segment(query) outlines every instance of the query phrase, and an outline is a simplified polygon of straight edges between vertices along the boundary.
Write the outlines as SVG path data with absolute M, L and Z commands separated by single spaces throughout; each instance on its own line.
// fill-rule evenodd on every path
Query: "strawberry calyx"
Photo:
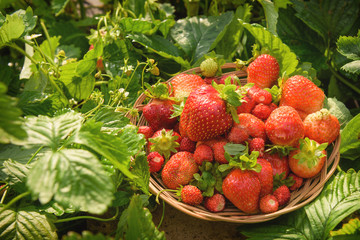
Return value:
M 176 101 L 176 99 L 172 97 L 170 97 L 171 93 L 171 91 L 169 91 L 169 88 L 167 84 L 159 82 L 155 84 L 152 86 L 148 83 L 145 82 L 144 84 L 146 88 L 146 92 L 145 90 L 144 93 L 147 97 L 154 99 L 165 100 L 169 100 Z
M 201 174 L 198 173 L 194 174 L 194 178 L 191 183 L 191 184 L 196 186 L 203 192 L 203 196 L 206 197 L 210 197 L 214 195 L 215 191 L 215 190 L 221 193 L 222 193 L 222 180 L 225 175 L 224 173 L 220 172 L 218 168 L 220 164 L 218 162 L 214 163 L 208 162 L 206 161 L 199 167 Z
M 175 149 L 179 147 L 179 143 L 175 141 L 179 138 L 177 137 L 179 136 L 173 135 L 173 130 L 169 130 L 163 129 L 162 128 L 160 136 L 158 136 L 154 138 L 150 138 L 149 141 L 154 144 L 150 146 L 150 151 L 155 151 L 159 153 L 165 157 L 167 161 L 168 160 L 172 152 L 174 153 L 178 151 Z
M 239 121 L 236 108 L 242 104 L 242 102 L 245 102 L 245 100 L 241 99 L 245 96 L 241 92 L 236 85 L 231 83 L 231 78 L 226 78 L 225 80 L 225 84 L 218 84 L 213 81 L 212 85 L 219 93 L 219 97 L 225 101 L 226 102 L 226 106 L 227 112 L 231 114 L 233 119 L 236 123 L 239 123 Z
M 186 99 L 185 97 L 183 100 L 178 103 L 180 104 L 173 104 L 173 108 L 172 111 L 173 113 L 171 114 L 171 118 L 175 118 L 181 116 L 182 113 L 185 105 Z
M 295 150 L 296 148 L 291 146 L 275 145 L 266 145 L 266 149 L 265 152 L 271 154 L 278 154 L 280 158 L 281 157 L 287 156 L 289 155 L 291 151 Z
M 279 187 L 283 185 L 286 185 L 287 187 L 291 187 L 295 182 L 294 178 L 292 176 L 285 178 L 285 172 L 280 173 L 282 174 L 275 174 L 275 176 L 273 178 L 273 190 L 275 190 Z
M 299 164 L 306 163 L 309 168 L 311 168 L 315 166 L 321 158 L 327 156 L 322 152 L 327 148 L 328 144 L 329 143 L 324 143 L 320 144 L 315 141 L 310 139 L 307 137 L 304 139 L 300 139 L 299 141 L 300 145 L 299 150 L 300 148 L 300 152 L 294 155 L 293 158 L 299 160 Z

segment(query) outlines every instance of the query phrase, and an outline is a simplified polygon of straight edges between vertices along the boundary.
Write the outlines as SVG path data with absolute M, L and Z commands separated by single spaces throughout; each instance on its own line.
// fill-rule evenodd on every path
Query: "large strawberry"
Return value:
M 297 111 L 293 107 L 287 106 L 281 106 L 272 111 L 272 112 L 268 118 L 265 123 L 265 127 L 266 133 L 271 142 L 276 145 L 289 146 L 297 146 L 300 138 L 301 140 L 304 136 L 304 125 Z
M 219 93 L 212 85 L 204 85 L 192 91 L 185 103 L 180 119 L 180 135 L 189 137 L 193 141 L 200 141 L 214 138 L 223 134 L 231 128 L 233 123 L 232 114 L 228 112 L 226 101 L 221 98 Z M 236 115 L 236 109 L 234 109 L 235 113 Z
M 162 83 L 158 83 L 153 87 L 147 85 L 148 89 L 145 93 L 148 96 L 153 99 L 143 107 L 143 115 L 147 121 L 150 127 L 155 131 L 159 130 L 163 128 L 172 129 L 178 121 L 177 118 L 172 118 L 173 108 L 174 101 L 168 97 L 168 89 L 166 85 Z
M 171 96 L 172 96 L 181 101 L 185 98 L 187 98 L 192 91 L 200 86 L 205 84 L 205 81 L 199 76 L 195 74 L 189 74 L 181 73 L 183 74 L 179 74 L 172 78 L 171 82 L 172 88 L 172 92 Z
M 300 140 L 300 145 L 297 149 L 290 152 L 289 159 L 289 164 L 291 171 L 300 177 L 305 178 L 310 178 L 315 176 L 321 171 L 325 164 L 326 158 L 327 160 L 326 150 L 325 150 L 328 144 L 324 143 L 320 144 L 315 141 L 308 138 Z
M 318 111 L 322 108 L 325 97 L 325 95 L 323 91 L 311 81 L 305 77 L 300 75 L 295 75 L 286 80 L 284 84 L 282 89 L 280 102 L 280 106 L 290 106 L 296 109 L 299 113 L 301 118 L 303 119 L 309 114 Z
M 189 152 L 179 152 L 174 154 L 165 165 L 161 173 L 162 180 L 166 187 L 172 189 L 176 189 L 181 185 L 185 185 L 189 183 L 193 179 L 193 175 L 198 172 L 199 169 L 193 157 L 193 154 Z
M 308 115 L 304 120 L 305 136 L 318 142 L 319 143 L 326 143 L 324 142 L 331 143 L 336 139 L 340 133 L 340 124 L 337 118 L 333 115 L 326 109 L 322 109 L 314 113 Z
M 279 64 L 276 59 L 272 56 L 268 54 L 263 54 L 259 56 L 254 60 L 254 61 L 250 63 L 247 69 L 248 75 L 248 81 L 249 83 L 253 83 L 257 86 L 263 89 L 264 88 L 271 88 L 276 82 L 279 76 L 280 69 Z

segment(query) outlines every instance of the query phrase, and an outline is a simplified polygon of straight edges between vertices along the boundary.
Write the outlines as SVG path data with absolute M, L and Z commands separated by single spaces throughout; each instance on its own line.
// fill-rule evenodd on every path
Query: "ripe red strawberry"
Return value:
M 273 172 L 272 167 L 270 163 L 264 159 L 260 158 L 258 158 L 257 161 L 257 163 L 261 165 L 261 171 L 257 173 L 256 173 L 260 181 L 261 186 L 260 197 L 270 194 L 273 192 Z
M 196 146 L 200 146 L 198 145 L 204 144 L 211 147 L 212 148 L 214 144 L 220 141 L 226 141 L 226 139 L 224 137 L 220 136 L 217 137 L 212 139 L 200 141 L 199 140 L 196 144 Z
M 300 177 L 293 173 L 290 173 L 289 176 L 289 178 L 291 178 L 295 181 L 294 184 L 289 187 L 290 190 L 293 191 L 299 188 L 300 188 L 303 183 L 303 178 Z
M 195 142 L 191 140 L 187 137 L 183 137 L 180 142 L 180 151 L 185 151 L 189 152 L 194 153 L 194 152 L 196 148 L 196 142 Z
M 274 195 L 269 194 L 265 196 L 263 196 L 260 200 L 260 209 L 262 213 L 270 213 L 278 211 L 279 203 L 277 199 Z
M 188 97 L 191 92 L 202 85 L 206 82 L 199 76 L 195 74 L 189 74 L 181 73 L 172 78 L 171 82 L 172 88 L 172 96 L 180 100 L 182 100 L 187 97 Z
M 262 120 L 266 120 L 270 115 L 272 111 L 272 110 L 269 105 L 266 105 L 262 103 L 259 103 L 261 104 L 257 104 L 252 110 L 251 113 L 258 118 Z
M 154 132 L 150 126 L 139 126 L 138 130 L 138 134 L 142 134 L 144 135 L 146 140 L 148 140 L 148 138 L 152 137 L 154 133 Z
M 201 74 L 205 77 L 214 77 L 216 74 L 218 70 L 219 66 L 217 62 L 214 58 L 208 58 L 201 62 L 200 66 Z
M 224 210 L 225 208 L 226 202 L 225 197 L 221 194 L 217 193 L 210 197 L 206 197 L 204 200 L 204 207 L 208 210 L 212 212 L 220 212 Z
M 254 61 L 250 63 L 247 69 L 248 75 L 248 81 L 249 83 L 253 83 L 257 86 L 263 89 L 266 88 L 271 88 L 276 82 L 279 76 L 280 69 L 279 65 L 277 61 L 273 56 L 267 54 L 263 54 L 259 56 L 254 60 Z
M 300 145 L 297 149 L 290 152 L 289 157 L 289 166 L 292 172 L 300 177 L 305 178 L 309 178 L 313 177 L 319 173 L 322 169 L 324 165 L 327 158 L 326 151 L 327 143 L 320 144 L 308 138 L 300 140 Z
M 279 206 L 282 206 L 288 203 L 291 197 L 291 194 L 289 188 L 285 185 L 283 185 L 279 187 L 273 192 L 273 194 L 276 198 L 278 200 Z
M 225 151 L 224 146 L 229 142 L 225 140 L 221 140 L 213 144 L 212 148 L 214 156 L 214 160 L 219 163 L 222 164 L 228 163 L 228 162 L 225 157 Z
M 150 127 L 155 131 L 162 129 L 162 128 L 171 129 L 174 127 L 177 122 L 177 118 L 171 118 L 173 107 L 174 102 L 170 100 L 166 100 L 154 99 L 146 105 L 144 106 L 143 111 L 143 115 L 147 121 Z
M 213 81 L 218 84 L 219 84 L 219 79 L 216 77 L 204 77 L 204 82 L 209 85 L 211 85 Z
M 167 159 L 170 157 L 171 153 L 179 152 L 179 148 L 181 140 L 182 139 L 180 135 L 172 130 L 167 129 L 163 129 L 155 132 L 152 137 L 148 139 L 147 150 L 148 152 L 152 152 L 154 151 L 158 152 L 162 155 Z
M 304 119 L 309 114 L 318 111 L 322 108 L 325 97 L 324 92 L 311 81 L 305 77 L 298 75 L 291 77 L 287 79 L 283 86 L 280 102 L 280 106 L 290 106 L 294 108 L 298 111 L 301 118 Z
M 330 144 L 332 142 L 337 138 L 340 133 L 340 125 L 338 119 L 334 115 L 330 114 L 329 110 L 325 109 L 322 109 L 318 111 L 307 116 L 304 121 L 305 132 L 305 136 L 309 138 L 314 140 L 319 143 L 326 143 L 326 142 Z
M 197 164 L 201 166 L 204 161 L 212 162 L 214 160 L 214 156 L 212 148 L 209 146 L 204 144 L 200 144 L 202 145 L 197 146 L 194 153 L 194 159 Z
M 182 185 L 186 185 L 193 179 L 193 175 L 199 170 L 198 166 L 195 161 L 192 153 L 186 152 L 178 152 L 173 155 L 165 164 L 161 173 L 162 180 L 166 187 L 172 189 L 176 189 Z
M 242 143 L 248 139 L 249 138 L 261 138 L 265 140 L 266 140 L 265 126 L 264 122 L 259 119 L 253 115 L 248 113 L 242 113 L 238 115 L 239 119 L 239 123 L 234 123 L 234 124 L 229 133 L 226 138 L 231 142 L 236 143 Z
M 147 157 L 148 165 L 149 165 L 149 169 L 150 173 L 156 172 L 160 171 L 164 162 L 164 158 L 157 152 L 150 152 Z
M 271 93 L 263 89 L 259 89 L 252 94 L 252 98 L 257 104 L 262 103 L 266 105 L 269 105 L 272 101 L 272 97 Z
M 226 198 L 232 202 L 237 208 L 244 212 L 249 214 L 258 212 L 259 206 L 259 199 L 261 188 L 260 181 L 255 172 L 251 170 L 243 170 L 235 168 L 227 175 L 223 181 L 222 188 L 224 194 Z
M 267 136 L 272 143 L 276 145 L 289 146 L 297 146 L 300 139 L 304 137 L 304 125 L 297 111 L 293 108 L 289 106 L 282 106 L 277 108 L 272 112 L 268 118 L 265 123 L 265 127 Z
M 181 190 L 181 201 L 187 204 L 192 205 L 198 205 L 202 203 L 203 199 L 202 192 L 196 186 L 190 185 L 185 185 Z
M 265 152 L 264 157 L 272 166 L 273 172 L 273 176 L 282 174 L 283 172 L 283 179 L 284 179 L 289 175 L 290 171 L 289 164 L 287 156 L 285 156 L 279 157 L 281 156 L 277 153 L 269 154 L 271 153 L 266 153 Z
M 256 104 L 254 100 L 250 97 L 246 95 L 242 98 L 244 101 L 241 105 L 237 107 L 237 112 L 238 114 L 243 113 L 250 113 L 252 111 Z
M 227 112 L 226 102 L 219 96 L 219 92 L 213 87 L 210 85 L 203 85 L 193 91 L 192 91 L 187 100 L 180 118 L 180 132 L 182 136 L 187 136 L 193 141 L 197 141 L 211 139 L 221 135 L 228 131 L 231 127 L 233 123 L 232 115 Z
M 249 141 L 249 152 L 251 153 L 253 151 L 258 151 L 259 153 L 259 157 L 263 157 L 264 155 L 265 147 L 265 143 L 264 139 L 260 138 L 254 138 Z

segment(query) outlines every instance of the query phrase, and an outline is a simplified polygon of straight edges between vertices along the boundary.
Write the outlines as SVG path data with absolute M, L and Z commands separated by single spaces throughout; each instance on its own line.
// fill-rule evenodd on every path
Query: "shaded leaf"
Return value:
M 23 239 L 57 239 L 56 229 L 52 221 L 48 218 L 46 214 L 42 214 L 37 211 L 32 205 L 28 207 L 21 207 L 16 209 L 8 209 L 0 213 L 0 238 L 4 240 Z M 0 207 L 1 211 L 3 207 Z
M 1 46 L 12 41 L 13 40 L 18 38 L 21 37 L 25 30 L 25 26 L 21 17 L 15 14 L 11 15 L 6 15 L 6 18 L 4 22 L 0 28 L 0 46 Z
M 359 36 L 355 37 L 351 36 L 342 36 L 337 40 L 336 45 L 337 43 L 337 50 L 343 55 L 352 60 L 360 60 L 360 38 Z
M 13 161 L 14 160 L 8 160 L 3 163 L 4 168 L 2 170 L 7 176 L 7 180 L 6 178 L 7 183 L 15 189 L 15 191 L 20 192 L 18 193 L 26 192 L 27 189 L 25 185 L 26 178 L 28 174 L 30 167 L 30 165 L 21 164 L 21 163 Z
M 353 116 L 351 115 L 350 111 L 346 106 L 345 104 L 335 98 L 326 98 L 325 102 L 324 103 L 324 108 L 327 108 L 330 112 L 332 114 L 338 118 L 341 128 L 344 128 L 348 122 L 352 119 Z
M 80 149 L 63 149 L 56 152 L 48 153 L 38 160 L 29 173 L 27 181 L 27 186 L 32 192 L 34 196 L 38 197 L 40 202 L 44 204 L 48 203 L 52 198 L 63 206 L 72 206 L 77 209 L 91 213 L 98 214 L 104 213 L 112 201 L 113 195 L 113 183 L 110 178 L 105 172 L 96 156 L 88 151 Z
M 357 114 L 356 116 L 349 121 L 345 127 L 341 132 L 341 136 L 340 153 L 343 158 L 347 158 L 353 160 L 357 159 L 360 154 L 360 114 Z
M 71 231 L 65 236 L 63 236 L 62 240 L 111 240 L 114 239 L 109 236 L 106 236 L 101 233 L 97 233 L 95 234 L 89 231 L 86 230 L 82 232 L 81 235 L 79 233 Z
M 347 72 L 352 73 L 359 75 L 360 73 L 360 60 L 355 60 L 357 61 L 353 61 L 349 63 L 348 63 L 341 67 L 341 69 Z
M 149 182 L 150 176 L 149 167 L 148 163 L 147 158 L 143 153 L 142 155 L 137 155 L 132 166 L 132 173 L 138 177 L 134 183 L 146 194 L 150 195 L 149 188 Z
M 267 28 L 272 34 L 277 35 L 276 24 L 277 26 L 278 13 L 276 8 L 275 8 L 275 3 L 269 0 L 258 0 L 262 6 L 264 10 L 266 21 L 266 26 Z
M 355 219 L 350 219 L 347 223 L 343 224 L 342 228 L 336 231 L 332 231 L 330 232 L 331 236 L 348 235 L 356 234 L 356 233 L 360 232 L 360 222 L 359 218 L 353 218 Z
M 52 2 L 51 7 L 56 16 L 60 15 L 62 13 L 66 6 L 70 1 L 71 0 L 55 0 L 53 1 Z

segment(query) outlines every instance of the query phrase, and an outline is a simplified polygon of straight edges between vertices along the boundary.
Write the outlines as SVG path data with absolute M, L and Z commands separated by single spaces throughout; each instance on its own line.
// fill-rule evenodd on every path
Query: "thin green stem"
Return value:
M 38 149 L 32 156 L 27 163 L 27 164 L 31 164 L 30 163 L 35 157 L 43 148 L 45 146 L 40 146 Z
M 30 45 L 31 46 L 43 56 L 46 60 L 48 62 L 53 66 L 55 67 L 57 66 L 54 61 L 53 58 L 51 58 L 45 54 L 43 52 L 41 48 L 33 43 L 33 42 L 30 41 L 25 39 L 19 39 L 23 42 Z M 50 45 L 50 40 L 49 42 L 49 47 Z
M 95 84 L 95 86 L 99 86 L 103 84 L 108 84 L 108 81 L 96 81 Z
M 357 93 L 360 94 L 360 88 L 357 87 L 342 76 L 329 64 L 328 63 L 329 67 L 329 68 L 333 75 L 343 83 L 349 87 Z
M 84 1 L 82 0 L 78 0 L 78 1 L 80 8 L 80 15 L 81 19 L 84 19 L 86 15 L 84 4 Z
M 119 213 L 119 209 L 117 208 L 116 207 L 116 211 L 115 215 L 109 218 L 102 218 L 91 216 L 79 216 L 67 218 L 56 220 L 55 223 L 59 223 L 72 221 L 84 219 L 91 219 L 93 220 L 105 222 L 110 221 L 116 220 L 117 217 Z
M 10 205 L 12 205 L 24 197 L 28 196 L 29 194 L 30 196 L 30 191 L 26 191 L 28 192 L 25 192 L 17 196 L 10 201 L 0 210 L 0 214 L 6 210 L 12 206 Z
M 43 19 L 41 19 L 40 22 L 40 24 L 48 41 L 49 49 L 51 54 L 51 58 L 54 59 L 54 53 L 51 45 L 50 36 L 48 32 Z
M 163 205 L 162 213 L 160 221 L 157 227 L 157 229 L 161 229 L 160 228 L 164 219 L 165 213 L 165 201 L 162 201 Z
M 29 59 L 32 63 L 37 64 L 38 62 L 24 50 L 21 48 L 15 43 L 8 43 L 10 44 L 6 44 L 6 46 L 10 47 L 16 50 L 22 54 Z
M 7 194 L 8 188 L 8 184 L 3 185 L 0 189 L 0 192 L 4 190 L 3 195 L 2 193 L 2 197 L 0 203 L 0 204 L 4 204 L 3 203 Z

